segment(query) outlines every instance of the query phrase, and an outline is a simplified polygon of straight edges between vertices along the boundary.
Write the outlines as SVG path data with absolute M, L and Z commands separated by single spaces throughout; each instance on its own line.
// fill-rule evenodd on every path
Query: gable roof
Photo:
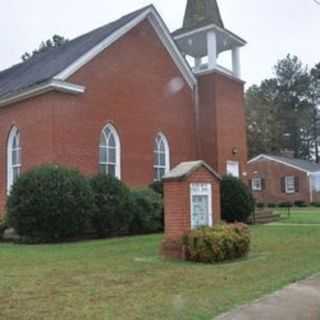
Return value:
M 249 163 L 256 162 L 254 161 L 265 160 L 263 159 L 274 161 L 305 172 L 308 173 L 320 173 L 320 165 L 312 161 L 299 159 L 283 157 L 282 156 L 268 155 L 262 154 L 250 160 Z
M 206 162 L 202 161 L 193 161 L 189 162 L 183 162 L 181 163 L 165 175 L 163 178 L 164 181 L 181 180 L 182 180 L 188 177 L 195 171 L 202 167 L 206 168 L 209 172 L 219 180 L 221 180 L 222 179 L 220 175 L 209 166 Z
M 25 62 L 21 63 L 1 72 L 0 73 L 0 106 L 1 100 L 15 95 L 26 89 L 54 79 L 64 81 L 85 64 L 87 63 L 103 50 L 146 18 L 151 22 L 161 40 L 167 47 L 182 73 L 185 77 L 191 87 L 196 81 L 189 66 L 176 46 L 160 16 L 152 4 L 148 6 L 133 12 L 115 21 L 72 40 L 59 47 L 53 48 L 33 57 Z

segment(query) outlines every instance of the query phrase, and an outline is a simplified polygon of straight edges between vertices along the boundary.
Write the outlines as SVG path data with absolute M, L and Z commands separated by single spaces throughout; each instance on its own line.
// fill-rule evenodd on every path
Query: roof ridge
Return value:
M 44 55 L 50 51 L 51 52 L 55 49 L 61 49 L 66 47 L 70 45 L 76 41 L 81 39 L 93 33 L 103 29 L 111 25 L 121 21 L 123 19 L 129 18 L 130 16 L 134 16 L 141 12 L 141 13 L 150 8 L 154 8 L 154 4 L 150 4 L 148 5 L 143 7 L 139 9 L 135 10 L 116 19 L 110 22 L 99 27 L 93 29 L 72 39 L 57 47 L 51 47 L 44 51 L 36 55 L 25 61 L 22 61 L 2 70 L 0 70 L 0 77 L 6 72 L 10 71 L 10 70 L 25 64 L 29 62 L 31 63 L 35 58 L 39 58 Z

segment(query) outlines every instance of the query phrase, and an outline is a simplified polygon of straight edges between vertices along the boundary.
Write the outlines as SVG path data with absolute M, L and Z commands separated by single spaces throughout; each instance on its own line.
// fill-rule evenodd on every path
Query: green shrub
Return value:
M 310 205 L 313 207 L 320 207 L 320 202 L 312 202 Z
M 293 203 L 289 202 L 281 202 L 283 203 L 279 203 L 279 208 L 292 208 L 293 207 Z
M 163 182 L 161 181 L 156 181 L 151 184 L 150 184 L 149 188 L 156 192 L 157 193 L 159 193 L 163 199 L 164 193 L 163 186 Z
M 233 225 L 218 225 L 211 228 L 206 227 L 194 230 L 183 237 L 183 242 L 186 252 L 186 259 L 190 261 L 208 263 L 222 262 L 239 258 L 246 256 L 248 254 L 250 247 L 250 235 L 249 228 L 243 224 L 235 224 Z
M 42 242 L 57 242 L 76 237 L 82 234 L 88 220 L 88 217 L 93 205 L 93 195 L 89 184 L 86 178 L 82 177 L 78 171 L 64 168 L 57 166 L 43 166 L 34 169 L 20 177 L 14 185 L 8 198 L 7 205 L 7 212 L 8 224 L 15 229 L 20 236 Z
M 294 204 L 295 207 L 303 208 L 307 207 L 307 206 L 306 202 L 301 200 L 302 201 L 295 201 Z
M 275 208 L 278 206 L 274 203 L 269 203 L 268 206 L 268 208 Z
M 90 179 L 90 183 L 93 191 L 95 206 L 91 215 L 91 223 L 96 232 L 99 237 L 104 237 L 114 235 L 121 235 L 128 232 L 129 222 L 128 206 L 129 194 L 129 189 L 119 180 L 109 175 L 99 175 Z
M 6 217 L 1 217 L 0 215 L 0 239 L 1 241 L 4 232 L 7 228 L 8 227 L 7 222 L 5 218 Z
M 146 234 L 158 232 L 163 231 L 162 214 L 163 206 L 161 196 L 149 188 L 145 189 L 137 190 L 132 190 L 130 193 L 130 199 L 129 203 L 130 213 L 130 219 L 129 232 L 132 234 Z
M 231 176 L 227 176 L 222 179 L 221 185 L 221 199 L 222 215 L 222 219 L 227 222 L 247 222 L 250 215 L 254 212 L 255 202 L 253 197 L 247 185 L 240 180 Z
M 265 204 L 263 203 L 257 203 L 256 206 L 257 208 L 261 209 L 265 208 Z

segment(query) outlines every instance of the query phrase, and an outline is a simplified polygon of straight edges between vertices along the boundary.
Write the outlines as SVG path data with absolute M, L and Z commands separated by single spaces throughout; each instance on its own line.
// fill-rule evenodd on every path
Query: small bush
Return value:
M 307 205 L 305 201 L 295 201 L 294 204 L 294 206 L 299 208 L 303 208 L 307 207 Z
M 129 189 L 119 180 L 109 175 L 99 175 L 90 179 L 90 183 L 93 191 L 95 207 L 94 208 L 91 215 L 91 222 L 94 229 L 99 237 L 103 237 L 115 235 L 120 235 L 128 232 L 129 222 L 128 206 L 129 196 Z
M 268 206 L 268 208 L 275 208 L 278 206 L 274 203 L 269 203 Z
M 7 211 L 8 225 L 14 228 L 18 234 L 24 238 L 29 238 L 41 242 L 57 242 L 80 236 L 83 232 L 93 205 L 93 195 L 88 181 L 77 171 L 55 166 L 44 166 L 34 169 L 20 177 L 14 185 L 8 198 L 7 205 Z
M 255 202 L 253 197 L 249 189 L 246 184 L 239 179 L 231 176 L 227 176 L 222 179 L 221 185 L 221 197 L 222 215 L 222 219 L 227 222 L 247 222 L 250 215 L 254 212 Z
M 279 203 L 279 208 L 292 208 L 293 207 L 293 203 L 289 202 L 281 202 L 283 203 Z
M 310 205 L 313 207 L 320 207 L 320 202 L 312 202 Z
M 0 239 L 1 241 L 4 232 L 7 228 L 8 227 L 5 217 L 1 217 L 0 215 Z
M 265 204 L 263 203 L 257 203 L 256 206 L 257 208 L 261 209 L 265 208 Z
M 163 207 L 162 200 L 160 195 L 149 188 L 145 189 L 137 190 L 132 190 L 130 194 L 129 208 L 130 212 L 130 221 L 129 230 L 130 234 L 147 234 L 152 233 L 159 232 L 163 230 L 162 217 L 162 213 Z
M 151 184 L 150 184 L 149 188 L 153 190 L 155 192 L 160 194 L 163 199 L 164 193 L 163 186 L 163 182 L 161 181 L 156 181 Z
M 194 230 L 183 237 L 183 243 L 185 247 L 187 260 L 196 262 L 211 263 L 221 262 L 235 259 L 243 257 L 248 254 L 250 247 L 250 237 L 249 228 L 243 224 L 235 224 L 233 225 L 220 225 L 210 228 L 207 227 Z

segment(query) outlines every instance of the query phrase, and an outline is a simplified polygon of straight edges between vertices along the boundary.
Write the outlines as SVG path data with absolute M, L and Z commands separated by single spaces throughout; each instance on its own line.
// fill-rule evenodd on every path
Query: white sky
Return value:
M 315 4 L 313 0 L 220 0 L 219 3 L 226 28 L 234 32 L 248 41 L 247 47 L 242 50 L 242 69 L 243 79 L 247 81 L 249 85 L 256 83 L 272 75 L 274 64 L 289 53 L 296 55 L 311 67 L 320 61 L 320 6 Z M 70 0 L 1 0 L 0 21 L 0 41 L 1 45 L 0 56 L 0 71 L 20 61 L 21 55 L 26 51 L 31 51 L 39 46 L 40 42 L 49 38 L 55 34 L 59 34 L 70 39 L 110 22 L 129 12 L 146 5 L 150 4 L 152 0 L 92 0 L 88 1 Z M 186 0 L 153 0 L 154 4 L 171 30 L 175 30 L 181 26 L 186 3 Z

